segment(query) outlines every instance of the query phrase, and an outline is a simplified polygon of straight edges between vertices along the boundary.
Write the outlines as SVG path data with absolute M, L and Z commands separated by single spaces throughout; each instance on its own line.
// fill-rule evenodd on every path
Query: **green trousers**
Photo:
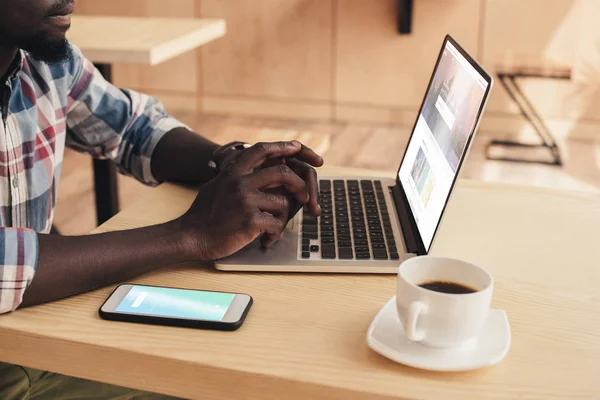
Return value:
M 108 399 L 112 400 L 163 399 L 174 399 L 170 397 L 102 383 L 33 369 L 10 364 L 0 363 L 0 400 L 20 400 L 24 399 L 39 400 L 83 400 Z

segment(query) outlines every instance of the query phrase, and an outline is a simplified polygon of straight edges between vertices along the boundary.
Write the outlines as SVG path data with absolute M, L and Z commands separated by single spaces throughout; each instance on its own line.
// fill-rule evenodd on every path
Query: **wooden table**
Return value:
M 86 16 L 72 16 L 72 28 L 68 32 L 68 39 L 78 46 L 86 57 L 93 62 L 108 82 L 112 82 L 111 63 L 134 63 L 156 65 L 194 49 L 223 36 L 226 31 L 225 20 L 215 19 L 168 18 Z M 94 178 L 96 197 L 97 220 L 100 225 L 119 211 L 118 199 L 117 175 L 114 163 L 103 160 L 94 160 Z
M 598 399 L 600 395 L 600 271 L 596 255 L 599 242 L 597 232 L 600 226 L 600 196 L 504 185 L 461 181 L 450 205 L 434 253 L 464 258 L 487 268 L 497 278 L 493 307 L 507 310 L 512 330 L 512 347 L 507 358 L 497 366 L 467 373 L 431 373 L 396 364 L 367 349 L 366 330 L 376 313 L 395 292 L 394 276 L 232 273 L 222 273 L 200 264 L 172 266 L 137 279 L 137 283 L 250 293 L 256 301 L 244 326 L 238 332 L 228 333 L 111 322 L 100 320 L 96 311 L 113 287 L 69 299 L 0 316 L 0 360 L 107 382 L 191 398 L 230 399 L 457 399 L 461 400 L 502 399 Z M 195 195 L 193 190 L 166 184 L 101 227 L 98 232 L 137 227 L 172 219 L 185 211 Z M 365 174 L 369 171 L 330 168 L 321 173 Z

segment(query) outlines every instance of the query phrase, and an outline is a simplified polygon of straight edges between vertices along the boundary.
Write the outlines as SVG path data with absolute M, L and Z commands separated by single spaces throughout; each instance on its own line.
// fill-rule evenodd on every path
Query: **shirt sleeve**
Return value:
M 114 160 L 120 173 L 132 176 L 145 184 L 154 185 L 159 183 L 152 174 L 150 164 L 154 149 L 164 134 L 177 127 L 186 127 L 182 123 L 168 115 L 161 103 L 152 97 L 130 90 L 118 88 L 106 81 L 90 61 L 86 59 L 74 45 L 70 69 L 72 78 L 67 107 L 67 134 L 66 145 L 78 151 L 88 153 L 97 158 Z
M 23 295 L 26 289 L 31 283 L 34 276 L 38 257 L 38 240 L 37 233 L 33 230 L 21 228 L 6 228 L 0 227 L 0 314 L 14 311 L 22 303 Z

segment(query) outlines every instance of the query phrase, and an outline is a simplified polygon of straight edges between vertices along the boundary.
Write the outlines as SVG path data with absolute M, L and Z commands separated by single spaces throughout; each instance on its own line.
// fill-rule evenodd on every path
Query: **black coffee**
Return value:
M 421 287 L 433 291 L 451 294 L 466 294 L 476 292 L 477 290 L 462 284 L 454 282 L 446 281 L 431 281 L 418 285 Z

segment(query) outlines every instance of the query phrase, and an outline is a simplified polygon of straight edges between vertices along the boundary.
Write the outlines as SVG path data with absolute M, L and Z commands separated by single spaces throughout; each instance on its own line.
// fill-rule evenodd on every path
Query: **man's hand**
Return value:
M 321 211 L 319 204 L 317 173 L 313 167 L 319 167 L 323 165 L 323 159 L 311 149 L 296 141 L 292 141 L 291 143 L 296 143 L 300 146 L 300 150 L 292 156 L 274 157 L 270 157 L 256 168 L 268 168 L 280 164 L 285 164 L 300 177 L 305 181 L 309 195 L 308 208 L 311 213 L 315 216 L 319 216 Z M 241 151 L 233 151 L 224 155 L 219 164 L 221 170 L 225 171 L 242 155 L 246 152 L 251 150 L 252 148 Z M 292 210 L 298 208 L 291 205 Z M 292 198 L 288 196 L 291 202 Z M 280 142 L 283 143 L 289 143 L 291 142 Z
M 288 165 L 290 158 L 299 163 L 311 160 L 313 152 L 296 141 L 292 142 L 260 143 L 242 152 L 234 159 L 230 161 L 219 176 L 203 186 L 198 196 L 186 214 L 179 219 L 186 239 L 185 247 L 193 259 L 213 260 L 225 257 L 236 252 L 255 240 L 258 236 L 263 235 L 263 245 L 269 246 L 279 239 L 288 221 L 292 200 L 303 206 L 313 198 L 318 209 L 316 172 L 304 180 L 293 169 L 299 170 L 297 164 Z M 273 160 L 280 160 L 275 166 L 266 163 Z M 288 160 L 282 164 L 281 160 Z

